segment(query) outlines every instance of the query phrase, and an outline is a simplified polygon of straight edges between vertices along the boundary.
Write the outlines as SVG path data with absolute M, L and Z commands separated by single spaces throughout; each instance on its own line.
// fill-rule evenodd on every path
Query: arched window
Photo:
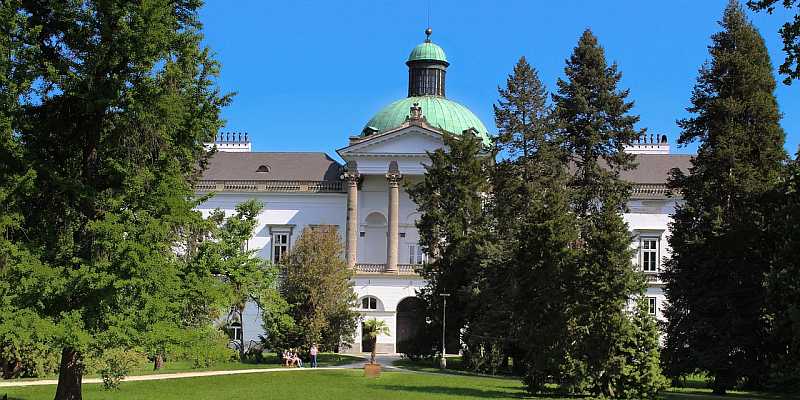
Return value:
M 368 310 L 377 310 L 378 308 L 378 299 L 372 296 L 367 296 L 361 299 L 361 309 Z
M 256 172 L 262 173 L 266 173 L 270 172 L 270 167 L 267 165 L 260 165 L 257 170 Z

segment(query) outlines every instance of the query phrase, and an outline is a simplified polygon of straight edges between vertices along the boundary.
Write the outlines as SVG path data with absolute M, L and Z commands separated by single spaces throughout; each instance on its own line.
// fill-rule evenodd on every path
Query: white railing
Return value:
M 633 184 L 631 189 L 631 198 L 636 199 L 664 198 L 671 196 L 680 197 L 680 193 L 676 193 L 672 191 L 664 184 L 659 183 L 657 184 L 651 184 L 643 183 L 641 184 Z
M 388 273 L 386 264 L 370 263 L 357 263 L 355 269 L 356 273 L 379 274 L 402 275 L 417 275 L 416 269 L 421 266 L 410 264 L 398 264 L 397 271 L 389 272 Z
M 657 284 L 662 283 L 662 281 L 659 276 L 659 272 L 654 272 L 646 271 L 648 272 L 643 272 L 645 276 L 647 283 L 652 283 Z
M 278 181 L 256 180 L 201 180 L 195 184 L 195 190 L 202 192 L 218 191 L 231 192 L 311 192 L 315 193 L 326 192 L 343 192 L 343 186 L 341 181 Z

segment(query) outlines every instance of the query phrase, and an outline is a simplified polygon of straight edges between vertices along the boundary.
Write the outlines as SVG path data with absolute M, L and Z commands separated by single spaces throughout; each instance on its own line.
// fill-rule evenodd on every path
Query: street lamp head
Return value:
M 440 295 L 440 296 L 444 297 L 448 297 L 451 295 L 448 293 L 442 293 L 438 295 Z

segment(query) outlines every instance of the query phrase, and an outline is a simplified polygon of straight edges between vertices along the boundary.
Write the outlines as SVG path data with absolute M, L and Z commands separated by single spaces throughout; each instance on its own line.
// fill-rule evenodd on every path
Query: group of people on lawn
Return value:
M 282 357 L 285 367 L 303 367 L 303 362 L 299 352 L 297 349 L 289 349 L 282 352 Z M 318 367 L 317 361 L 318 347 L 313 343 L 310 348 L 309 352 L 311 359 L 311 367 L 314 368 Z

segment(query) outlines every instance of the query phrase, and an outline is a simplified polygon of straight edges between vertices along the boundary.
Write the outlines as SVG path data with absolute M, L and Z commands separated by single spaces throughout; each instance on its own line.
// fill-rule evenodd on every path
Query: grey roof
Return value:
M 323 152 L 218 152 L 209 161 L 208 169 L 203 174 L 202 180 L 250 180 L 273 181 L 338 181 L 343 166 Z M 621 178 L 634 184 L 661 184 L 666 183 L 671 168 L 678 168 L 687 173 L 691 165 L 692 155 L 676 154 L 663 155 L 655 154 L 638 154 L 636 158 L 637 168 L 621 172 Z M 261 165 L 268 167 L 270 172 L 257 172 Z
M 659 154 L 637 154 L 635 162 L 639 165 L 634 169 L 622 172 L 620 176 L 622 179 L 635 184 L 661 184 L 666 183 L 671 169 L 678 168 L 688 174 L 691 163 L 692 155 L 676 154 L 661 155 Z
M 218 152 L 210 158 L 207 170 L 203 173 L 202 180 L 258 180 L 281 181 L 338 181 L 342 165 L 323 152 Z M 267 167 L 270 172 L 257 172 L 261 166 Z

